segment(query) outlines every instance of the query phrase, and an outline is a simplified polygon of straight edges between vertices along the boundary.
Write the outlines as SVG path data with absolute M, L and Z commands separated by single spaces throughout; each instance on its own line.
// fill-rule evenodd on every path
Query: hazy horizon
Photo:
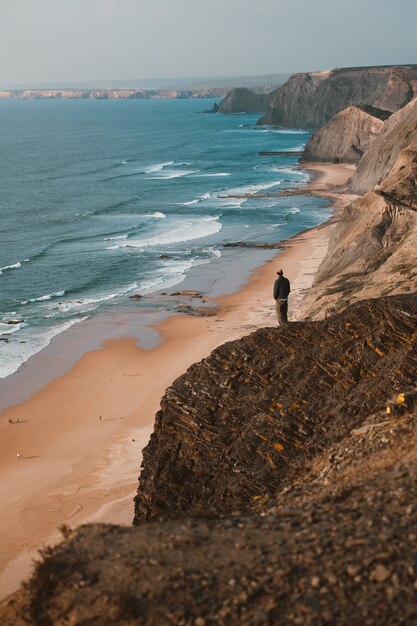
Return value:
M 400 0 L 394 5 L 388 0 L 354 0 L 341 6 L 329 0 L 187 0 L 77 0 L 67 3 L 62 0 L 0 0 L 0 55 L 8 61 L 0 66 L 0 85 L 20 85 L 161 79 L 166 80 L 177 79 L 250 76 L 329 69 L 333 67 L 408 64 L 417 62 L 415 31 L 417 20 L 417 3 L 413 0 Z

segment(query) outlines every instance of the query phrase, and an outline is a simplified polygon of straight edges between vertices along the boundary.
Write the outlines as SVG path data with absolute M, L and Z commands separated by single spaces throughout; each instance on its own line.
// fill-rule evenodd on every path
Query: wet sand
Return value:
M 81 523 L 96 521 L 130 525 L 133 515 L 133 497 L 136 489 L 142 450 L 152 432 L 154 417 L 165 389 L 193 363 L 202 359 L 220 344 L 252 332 L 257 328 L 276 324 L 272 287 L 278 267 L 282 267 L 292 286 L 289 308 L 289 319 L 296 320 L 299 304 L 326 252 L 334 220 L 290 239 L 276 257 L 253 272 L 248 282 L 240 291 L 216 300 L 221 309 L 218 315 L 206 318 L 177 315 L 164 320 L 157 328 L 163 339 L 157 347 L 148 351 L 138 347 L 136 339 L 129 338 L 106 341 L 100 349 L 85 354 L 63 375 L 50 382 L 21 404 L 10 407 L 0 416 L 0 468 L 2 479 L 0 486 L 0 597 L 13 592 L 28 574 L 39 549 L 59 538 L 58 528 L 63 525 L 77 526 Z M 342 185 L 352 173 L 352 168 L 344 165 L 312 165 L 305 168 L 315 173 L 310 189 L 321 195 L 330 194 L 329 185 Z M 337 196 L 338 205 L 346 204 L 347 197 Z

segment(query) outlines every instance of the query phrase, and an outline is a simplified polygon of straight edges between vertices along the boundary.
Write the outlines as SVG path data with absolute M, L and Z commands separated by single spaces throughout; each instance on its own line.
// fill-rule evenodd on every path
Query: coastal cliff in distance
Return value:
M 384 122 L 391 114 L 368 105 L 350 106 L 334 116 L 326 125 L 311 136 L 306 145 L 300 163 L 310 162 L 358 163 L 369 145 L 382 130 L 384 126 Z
M 227 94 L 218 107 L 218 112 L 223 113 L 259 113 L 265 110 L 268 95 L 255 93 L 246 88 L 236 88 L 227 93 Z
M 47 100 L 59 99 L 68 100 L 80 99 L 95 100 L 164 99 L 182 99 L 205 98 L 224 98 L 227 94 L 229 90 L 225 87 L 216 87 L 197 90 L 174 89 L 168 90 L 155 90 L 131 88 L 118 88 L 114 89 L 110 88 L 96 89 L 71 89 L 67 88 L 59 89 L 22 89 L 4 90 L 0 91 L 0 99 Z
M 386 111 L 395 112 L 407 104 L 417 93 L 417 66 L 402 66 L 335 69 L 331 71 L 295 74 L 283 85 L 269 95 L 264 116 L 258 123 L 264 124 L 311 128 L 319 128 L 329 121 L 335 114 L 349 106 L 367 104 Z
M 335 69 L 326 71 L 293 74 L 288 81 L 270 93 L 263 104 L 265 115 L 259 120 L 259 124 L 308 128 L 320 128 L 339 112 L 352 105 L 369 105 L 392 113 L 402 108 L 417 94 L 417 65 L 406 65 L 402 66 L 385 66 Z M 244 107 L 237 97 L 228 94 L 223 112 L 234 112 L 243 111 Z

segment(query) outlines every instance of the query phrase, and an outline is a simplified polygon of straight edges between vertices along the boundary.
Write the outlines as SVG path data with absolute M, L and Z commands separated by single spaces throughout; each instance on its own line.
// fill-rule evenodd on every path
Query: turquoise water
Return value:
M 15 372 L 27 359 L 47 345 L 53 336 L 109 307 L 121 306 L 132 292 L 149 293 L 179 284 L 191 268 L 221 258 L 223 243 L 237 241 L 273 241 L 285 238 L 327 219 L 329 211 L 321 200 L 304 197 L 250 199 L 220 197 L 256 192 L 271 192 L 305 182 L 307 174 L 294 169 L 298 157 L 260 157 L 259 150 L 300 150 L 311 133 L 302 130 L 286 131 L 256 127 L 257 115 L 207 115 L 199 113 L 213 104 L 208 100 L 130 101 L 50 101 L 0 101 L 1 188 L 0 283 L 0 336 L 10 341 L 0 341 L 0 378 Z M 12 326 L 5 322 L 24 320 Z

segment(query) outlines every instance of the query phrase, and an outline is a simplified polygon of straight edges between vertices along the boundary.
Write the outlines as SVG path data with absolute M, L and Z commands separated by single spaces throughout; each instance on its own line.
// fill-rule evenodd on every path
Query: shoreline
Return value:
M 200 360 L 224 342 L 236 339 L 261 327 L 276 324 L 271 292 L 278 262 L 291 280 L 290 320 L 296 319 L 304 293 L 310 287 L 317 269 L 327 250 L 329 238 L 342 205 L 349 201 L 347 196 L 340 195 L 332 188 L 344 184 L 354 169 L 344 165 L 309 164 L 301 167 L 314 174 L 307 189 L 332 201 L 333 217 L 320 225 L 291 237 L 272 259 L 253 271 L 244 287 L 231 294 L 213 299 L 220 307 L 218 315 L 211 317 L 170 316 L 157 326 L 162 340 L 156 347 L 147 350 L 138 346 L 135 339 L 127 338 L 106 340 L 101 348 L 84 354 L 61 376 L 52 380 L 22 403 L 8 408 L 0 415 L 0 466 L 4 475 L 0 491 L 0 506 L 0 529 L 3 539 L 0 554 L 0 598 L 13 592 L 30 572 L 31 562 L 40 548 L 60 538 L 56 528 L 64 524 L 74 526 L 87 522 L 130 524 L 133 516 L 133 494 L 136 490 L 141 453 L 153 428 L 154 417 L 166 388 L 193 363 Z M 24 454 L 23 460 L 17 460 L 16 453 Z M 21 422 L 9 425 L 8 419 Z

